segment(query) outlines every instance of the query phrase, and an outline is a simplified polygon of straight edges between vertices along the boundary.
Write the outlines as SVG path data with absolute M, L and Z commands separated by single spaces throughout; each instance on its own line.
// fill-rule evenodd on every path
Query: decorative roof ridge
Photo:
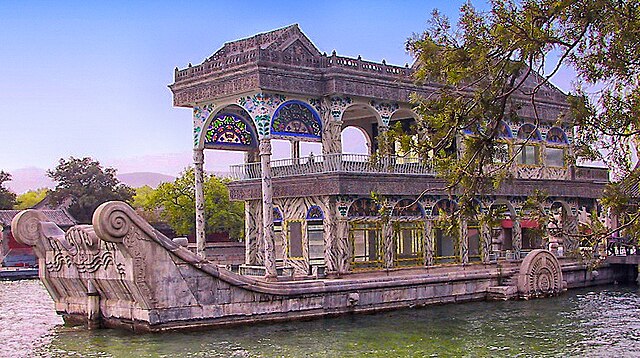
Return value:
M 205 60 L 205 62 L 214 61 L 227 56 L 259 48 L 264 49 L 275 43 L 285 35 L 292 30 L 302 33 L 297 23 L 295 23 L 290 25 L 272 30 L 256 34 L 251 36 L 228 42 L 225 42 L 222 47 L 211 56 Z

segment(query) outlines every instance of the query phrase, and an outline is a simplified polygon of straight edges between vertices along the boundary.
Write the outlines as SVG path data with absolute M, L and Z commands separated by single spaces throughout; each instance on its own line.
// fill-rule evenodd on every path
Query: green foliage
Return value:
M 193 168 L 189 168 L 180 175 L 174 182 L 161 184 L 153 193 L 148 193 L 148 189 L 142 189 L 136 194 L 135 203 L 146 210 L 157 210 L 161 218 L 169 223 L 178 235 L 187 235 L 195 231 L 195 176 Z M 205 175 L 204 185 L 205 203 L 205 213 L 207 233 L 229 232 L 231 238 L 242 239 L 244 230 L 244 204 L 240 202 L 231 202 L 229 198 L 229 192 L 226 186 L 226 182 L 212 175 Z
M 625 221 L 627 230 L 633 230 L 638 222 L 637 197 L 629 197 L 640 185 L 640 168 L 633 163 L 638 156 L 640 120 L 640 3 L 634 0 L 521 0 L 493 0 L 487 12 L 478 11 L 469 2 L 462 6 L 458 22 L 454 25 L 438 11 L 433 12 L 428 29 L 408 40 L 407 49 L 417 58 L 416 77 L 420 83 L 436 82 L 446 84 L 427 98 L 414 96 L 415 109 L 421 115 L 415 129 L 421 135 L 417 148 L 433 157 L 435 169 L 447 184 L 446 189 L 464 198 L 495 190 L 502 182 L 511 178 L 510 165 L 517 153 L 505 153 L 500 138 L 501 121 L 521 121 L 517 114 L 523 104 L 533 105 L 534 126 L 541 122 L 535 105 L 539 92 L 563 66 L 572 67 L 577 73 L 575 91 L 568 99 L 571 111 L 556 120 L 568 121 L 575 125 L 574 148 L 575 157 L 606 162 L 622 182 L 607 189 L 603 203 L 616 212 L 629 214 Z M 529 208 L 542 220 L 546 220 L 544 214 L 532 202 Z M 461 140 L 459 134 L 463 130 L 472 133 Z M 527 78 L 534 78 L 533 85 L 524 83 Z
M 30 190 L 24 193 L 17 196 L 17 202 L 14 207 L 17 210 L 22 210 L 30 208 L 39 203 L 46 197 L 49 192 L 49 188 L 40 188 L 35 190 Z
M 50 196 L 53 203 L 60 204 L 70 200 L 68 211 L 81 223 L 91 223 L 93 213 L 98 206 L 107 201 L 116 200 L 130 202 L 133 196 L 133 189 L 121 183 L 116 177 L 116 170 L 112 168 L 103 168 L 99 162 L 88 157 L 78 158 L 71 157 L 67 160 L 61 158 L 55 169 L 47 172 L 48 176 L 58 183 Z
M 0 170 L 0 209 L 11 209 L 16 203 L 16 194 L 12 192 L 8 189 L 4 187 L 4 183 L 11 180 L 11 175 L 8 173 Z

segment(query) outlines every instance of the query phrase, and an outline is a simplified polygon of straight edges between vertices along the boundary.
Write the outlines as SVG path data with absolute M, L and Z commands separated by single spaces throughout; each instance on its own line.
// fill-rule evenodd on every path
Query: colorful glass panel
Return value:
M 519 128 L 517 136 L 519 139 L 528 140 L 526 139 L 538 141 L 542 140 L 540 133 L 536 127 L 532 124 L 528 123 L 525 123 Z
M 324 215 L 322 209 L 318 206 L 314 205 L 309 208 L 306 218 L 308 220 L 322 220 L 324 219 Z
M 547 133 L 546 138 L 547 142 L 564 144 L 568 143 L 567 137 L 564 131 L 561 129 L 557 127 L 552 127 Z
M 348 214 L 349 217 L 367 217 L 378 216 L 379 209 L 379 205 L 373 200 L 368 198 L 360 198 L 352 203 L 349 209 Z
M 392 216 L 399 216 L 420 217 L 424 217 L 424 211 L 421 205 L 413 200 L 407 199 L 401 199 L 395 206 L 392 213 Z
M 274 207 L 273 210 L 273 221 L 276 222 L 281 222 L 283 221 L 283 217 L 281 212 L 278 207 Z
M 503 138 L 512 138 L 513 136 L 510 128 L 507 124 L 506 122 L 502 121 L 501 120 L 498 126 L 498 137 Z
M 229 146 L 233 147 L 256 148 L 257 144 L 256 137 L 249 123 L 243 118 L 235 114 L 227 113 L 221 113 L 214 118 L 209 125 L 205 134 L 205 147 L 218 147 L 223 148 Z
M 432 210 L 432 216 L 439 216 L 441 211 L 450 215 L 454 213 L 454 212 L 457 208 L 457 203 L 448 199 L 441 199 L 435 204 Z
M 321 122 L 319 117 L 315 110 L 309 105 L 300 101 L 288 101 L 283 104 L 275 111 L 271 126 L 271 133 L 275 135 L 305 137 L 319 139 L 321 138 Z

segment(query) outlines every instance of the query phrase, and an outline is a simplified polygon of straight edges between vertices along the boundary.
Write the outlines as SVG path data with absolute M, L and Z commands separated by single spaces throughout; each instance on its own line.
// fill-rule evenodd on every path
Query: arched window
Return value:
M 539 131 L 536 127 L 536 126 L 530 123 L 525 123 L 519 128 L 518 133 L 517 135 L 518 139 L 524 140 L 535 141 L 540 141 L 542 140 L 541 135 Z
M 501 120 L 498 126 L 498 132 L 497 136 L 498 138 L 509 139 L 513 138 L 513 135 L 511 130 L 507 123 Z
M 459 257 L 457 253 L 458 251 L 458 245 L 457 241 L 451 233 L 447 233 L 443 227 L 438 227 L 436 226 L 434 230 L 436 247 L 435 248 L 435 253 L 434 258 L 437 263 L 448 263 L 458 261 Z M 451 215 L 454 213 L 457 208 L 457 203 L 448 199 L 441 199 L 436 203 L 432 209 L 432 216 L 437 217 L 442 214 Z
M 273 116 L 271 124 L 271 134 L 274 136 L 307 138 L 313 140 L 320 140 L 322 131 L 322 123 L 318 114 L 310 105 L 301 101 L 293 100 L 284 103 L 276 110 Z
M 367 198 L 360 198 L 352 203 L 349 209 L 348 215 L 350 219 L 349 226 L 349 237 L 351 242 L 352 250 L 351 265 L 354 270 L 381 267 L 383 263 L 382 226 L 378 218 L 379 205 L 371 199 Z
M 562 129 L 558 127 L 552 127 L 547 133 L 546 138 L 547 142 L 551 143 L 562 144 L 568 144 L 568 139 L 565 132 Z
M 307 234 L 309 249 L 309 264 L 312 266 L 319 266 L 324 265 L 324 225 L 323 227 L 324 214 L 322 210 L 319 206 L 314 205 L 309 208 L 306 215 L 307 225 Z
M 237 114 L 231 113 L 220 113 L 214 117 L 206 130 L 204 138 L 204 147 L 210 149 L 220 149 L 249 150 L 254 149 L 258 147 L 256 134 L 250 121 Z
M 348 213 L 348 217 L 374 217 L 378 216 L 379 212 L 379 205 L 373 200 L 369 198 L 360 198 L 353 202 L 349 208 Z
M 542 139 L 540 133 L 534 125 L 529 123 L 525 123 L 519 128 L 517 136 L 520 141 L 526 141 L 517 148 L 516 159 L 516 163 L 522 165 L 531 165 L 535 166 L 540 164 L 540 147 L 539 143 Z
M 424 222 L 421 220 L 424 216 L 424 210 L 418 202 L 408 199 L 401 199 L 395 206 L 392 212 L 392 216 L 400 218 L 394 225 L 394 262 L 395 266 L 417 266 L 422 264 L 424 255 Z
M 566 167 L 566 162 L 565 158 L 568 141 L 567 137 L 565 133 L 562 129 L 557 127 L 552 127 L 547 133 L 546 137 L 547 145 L 545 149 L 545 162 L 547 166 L 554 167 Z

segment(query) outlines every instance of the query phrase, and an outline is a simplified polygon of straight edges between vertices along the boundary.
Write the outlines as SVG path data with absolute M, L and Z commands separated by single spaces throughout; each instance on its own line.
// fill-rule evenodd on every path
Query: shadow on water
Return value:
M 393 357 L 464 356 L 469 357 L 528 356 L 631 356 L 640 350 L 640 292 L 637 286 L 608 286 L 570 291 L 559 297 L 527 301 L 481 302 L 435 306 L 365 315 L 355 315 L 309 321 L 234 327 L 198 332 L 180 332 L 134 335 L 129 332 L 117 330 L 88 331 L 81 327 L 64 327 L 53 311 L 53 304 L 38 281 L 23 281 L 19 283 L 0 283 L 0 322 L 3 328 L 0 340 L 10 339 L 11 343 L 0 348 L 1 357 L 4 349 L 13 356 L 151 357 L 362 357 Z M 12 333 L 5 332 L 7 325 Z

